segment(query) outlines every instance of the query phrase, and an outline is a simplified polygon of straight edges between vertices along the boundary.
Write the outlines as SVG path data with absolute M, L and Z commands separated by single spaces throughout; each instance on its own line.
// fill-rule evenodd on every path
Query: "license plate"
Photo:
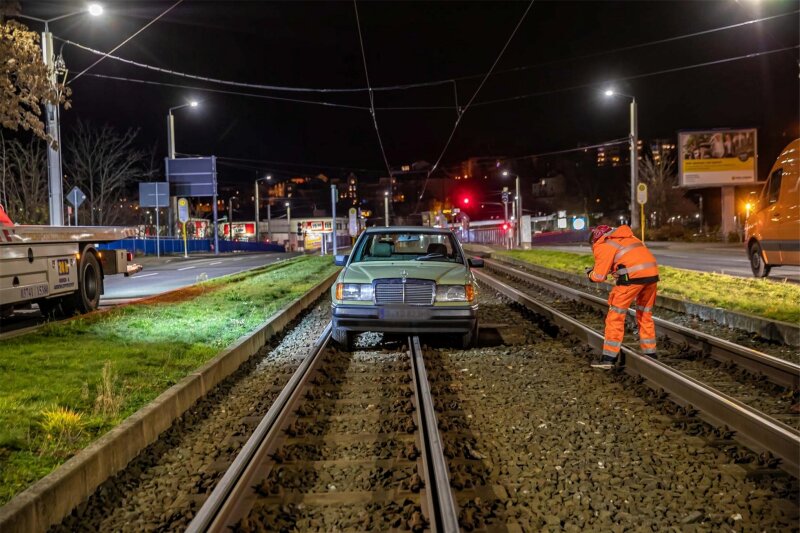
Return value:
M 385 307 L 380 308 L 379 315 L 380 319 L 395 320 L 422 321 L 430 318 L 430 310 L 423 308 L 414 308 L 402 307 L 400 308 Z

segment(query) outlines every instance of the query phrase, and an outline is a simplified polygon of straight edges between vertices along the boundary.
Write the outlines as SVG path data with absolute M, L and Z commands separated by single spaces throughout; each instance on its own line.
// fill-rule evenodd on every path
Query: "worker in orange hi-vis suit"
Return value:
M 630 227 L 625 224 L 614 229 L 602 224 L 591 231 L 591 242 L 595 262 L 593 268 L 586 270 L 591 282 L 602 283 L 610 273 L 618 282 L 609 295 L 609 309 L 606 319 L 602 359 L 591 366 L 598 368 L 609 369 L 616 365 L 624 336 L 625 322 L 629 306 L 636 300 L 636 318 L 638 323 L 640 348 L 643 353 L 651 357 L 656 358 L 656 333 L 652 313 L 656 298 L 657 284 L 659 280 L 657 263 L 653 255 L 641 241 L 635 237 Z

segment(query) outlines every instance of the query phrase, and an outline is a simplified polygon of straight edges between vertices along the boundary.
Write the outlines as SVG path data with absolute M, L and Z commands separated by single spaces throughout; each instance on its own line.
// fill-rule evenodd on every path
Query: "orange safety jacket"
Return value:
M 622 225 L 606 233 L 595 242 L 592 248 L 595 260 L 594 268 L 589 274 L 589 279 L 594 282 L 603 282 L 610 273 L 617 273 L 617 285 L 643 285 L 659 281 L 657 262 L 653 255 L 641 241 L 635 237 L 630 227 L 626 225 Z

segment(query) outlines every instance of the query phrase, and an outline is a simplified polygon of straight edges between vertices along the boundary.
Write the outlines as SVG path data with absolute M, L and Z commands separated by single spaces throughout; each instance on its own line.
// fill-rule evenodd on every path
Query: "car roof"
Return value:
M 453 232 L 448 228 L 439 228 L 423 226 L 376 226 L 365 229 L 367 233 L 402 233 L 406 232 L 411 233 L 428 233 L 449 234 Z

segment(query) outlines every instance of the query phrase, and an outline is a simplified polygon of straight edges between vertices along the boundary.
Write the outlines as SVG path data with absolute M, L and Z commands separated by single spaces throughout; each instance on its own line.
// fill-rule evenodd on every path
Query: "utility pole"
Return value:
M 517 174 L 515 182 L 516 192 L 515 200 L 516 210 L 516 223 L 515 227 L 516 231 L 516 241 L 517 247 L 521 247 L 521 234 L 522 204 L 522 200 L 520 188 L 520 179 Z
M 254 197 L 255 201 L 255 241 L 259 243 L 259 224 L 260 216 L 259 209 L 259 191 L 258 180 L 257 178 L 254 185 L 255 191 Z
M 49 214 L 51 226 L 62 226 L 64 222 L 63 208 L 62 167 L 61 151 L 62 147 L 60 136 L 60 107 L 57 100 L 55 104 L 47 102 L 45 108 L 47 123 L 47 131 L 52 140 L 48 145 L 47 151 L 49 198 Z M 48 82 L 52 88 L 57 87 L 57 71 L 55 63 L 52 34 L 50 34 L 48 25 L 45 21 L 45 29 L 42 35 L 42 45 L 43 61 L 48 73 Z M 57 150 L 52 146 L 57 144 Z
M 636 228 L 640 226 L 639 216 L 636 199 L 636 189 L 638 181 L 638 128 L 637 105 L 635 97 L 631 97 L 630 112 L 630 158 L 631 172 L 630 195 L 631 227 Z
M 289 247 L 291 252 L 292 236 L 293 233 L 291 229 L 291 206 L 289 202 L 286 202 L 285 206 L 287 211 L 287 215 L 288 235 L 287 233 Z
M 336 211 L 338 192 L 336 185 L 331 184 L 331 189 L 332 215 L 332 254 L 335 258 L 337 251 L 337 230 Z

